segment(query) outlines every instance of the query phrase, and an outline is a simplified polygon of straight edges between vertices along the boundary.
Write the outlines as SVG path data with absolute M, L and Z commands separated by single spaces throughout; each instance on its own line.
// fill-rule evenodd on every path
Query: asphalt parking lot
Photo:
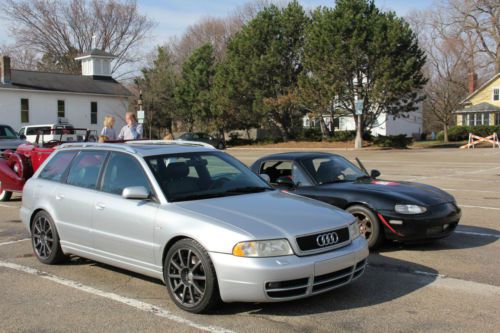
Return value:
M 448 238 L 428 244 L 389 244 L 370 255 L 368 267 L 363 277 L 347 286 L 313 298 L 285 303 L 267 304 L 224 304 L 211 315 L 192 315 L 178 309 L 169 299 L 165 288 L 159 281 L 80 258 L 73 258 L 71 262 L 60 266 L 45 266 L 34 258 L 28 236 L 19 219 L 18 209 L 21 204 L 19 196 L 10 202 L 0 204 L 0 332 L 109 332 L 164 331 L 187 332 L 322 332 L 345 331 L 368 332 L 458 332 L 498 332 L 500 320 L 500 149 L 485 149 L 463 150 L 454 149 L 365 151 L 339 150 L 332 151 L 350 158 L 360 157 L 367 168 L 381 170 L 382 179 L 419 181 L 437 186 L 453 194 L 463 209 L 463 217 L 455 233 Z M 248 165 L 264 154 L 275 153 L 279 150 L 247 149 L 232 149 L 227 151 Z

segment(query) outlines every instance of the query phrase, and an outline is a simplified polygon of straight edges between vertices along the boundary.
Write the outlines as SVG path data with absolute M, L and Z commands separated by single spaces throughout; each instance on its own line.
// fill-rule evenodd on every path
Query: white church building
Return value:
M 116 119 L 115 129 L 117 130 L 124 125 L 124 116 L 128 108 L 128 104 L 131 93 L 111 76 L 111 67 L 114 56 L 98 49 L 94 49 L 76 58 L 82 62 L 82 75 L 21 70 L 10 68 L 10 58 L 6 56 L 0 56 L 0 123 L 9 125 L 18 131 L 22 126 L 42 124 L 54 124 L 63 119 L 76 128 L 83 128 L 98 131 L 102 129 L 103 120 L 106 115 L 113 115 Z
M 417 110 L 407 113 L 403 116 L 395 117 L 384 112 L 380 113 L 373 125 L 371 132 L 373 136 L 385 136 L 405 134 L 408 137 L 419 137 L 423 130 L 423 125 L 422 104 L 420 103 Z M 331 116 L 328 114 L 324 114 L 323 116 L 325 124 L 334 124 L 334 131 L 354 131 L 356 128 L 354 118 L 352 115 L 341 116 L 331 122 Z M 303 128 L 319 128 L 320 126 L 319 119 L 316 119 L 310 115 L 305 115 L 302 119 Z

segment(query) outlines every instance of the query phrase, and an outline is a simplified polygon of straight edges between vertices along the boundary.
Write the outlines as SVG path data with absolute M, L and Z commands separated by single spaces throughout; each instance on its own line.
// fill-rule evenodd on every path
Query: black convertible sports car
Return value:
M 412 241 L 442 238 L 451 234 L 461 219 L 461 210 L 457 205 L 453 196 L 435 187 L 419 183 L 378 180 L 379 171 L 373 170 L 369 173 L 358 159 L 359 168 L 343 157 L 335 154 L 308 152 L 293 152 L 266 156 L 256 161 L 251 167 L 254 172 L 265 178 L 275 187 L 331 204 L 348 211 L 359 219 L 361 233 L 367 238 L 370 247 L 374 248 L 381 244 L 385 239 L 401 241 Z

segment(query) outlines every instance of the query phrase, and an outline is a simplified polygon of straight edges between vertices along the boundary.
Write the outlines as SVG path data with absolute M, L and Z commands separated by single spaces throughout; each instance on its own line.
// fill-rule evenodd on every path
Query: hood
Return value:
M 454 197 L 448 193 L 436 187 L 420 183 L 399 181 L 389 181 L 373 179 L 367 179 L 349 183 L 327 184 L 324 188 L 333 187 L 337 190 L 340 188 L 335 185 L 340 185 L 355 191 L 365 191 L 371 193 L 378 193 L 391 196 L 402 203 L 413 203 L 427 206 L 431 206 L 455 201 Z
M 231 196 L 226 197 L 174 203 L 179 207 L 199 216 L 205 216 L 233 226 L 251 235 L 253 239 L 295 238 L 296 236 L 324 231 L 348 225 L 354 220 L 353 216 L 341 210 L 321 202 L 291 194 L 283 193 L 279 191 Z
M 0 150 L 5 150 L 7 149 L 16 150 L 19 145 L 27 143 L 27 141 L 19 139 L 0 139 Z

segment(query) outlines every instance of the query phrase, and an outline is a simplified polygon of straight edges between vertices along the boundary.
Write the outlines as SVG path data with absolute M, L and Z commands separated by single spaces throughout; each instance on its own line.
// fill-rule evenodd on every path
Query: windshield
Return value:
M 11 127 L 7 126 L 0 126 L 0 139 L 18 139 L 17 134 Z
M 267 183 L 240 162 L 224 153 L 214 152 L 198 152 L 194 153 L 170 154 L 149 157 L 145 158 L 148 164 L 169 202 L 203 199 L 268 191 L 272 190 Z
M 331 155 L 333 156 L 324 156 L 315 158 L 305 159 L 301 161 L 303 166 L 316 181 L 318 184 L 322 184 L 339 182 L 354 181 L 361 178 L 369 177 L 357 167 L 346 159 L 340 156 Z

